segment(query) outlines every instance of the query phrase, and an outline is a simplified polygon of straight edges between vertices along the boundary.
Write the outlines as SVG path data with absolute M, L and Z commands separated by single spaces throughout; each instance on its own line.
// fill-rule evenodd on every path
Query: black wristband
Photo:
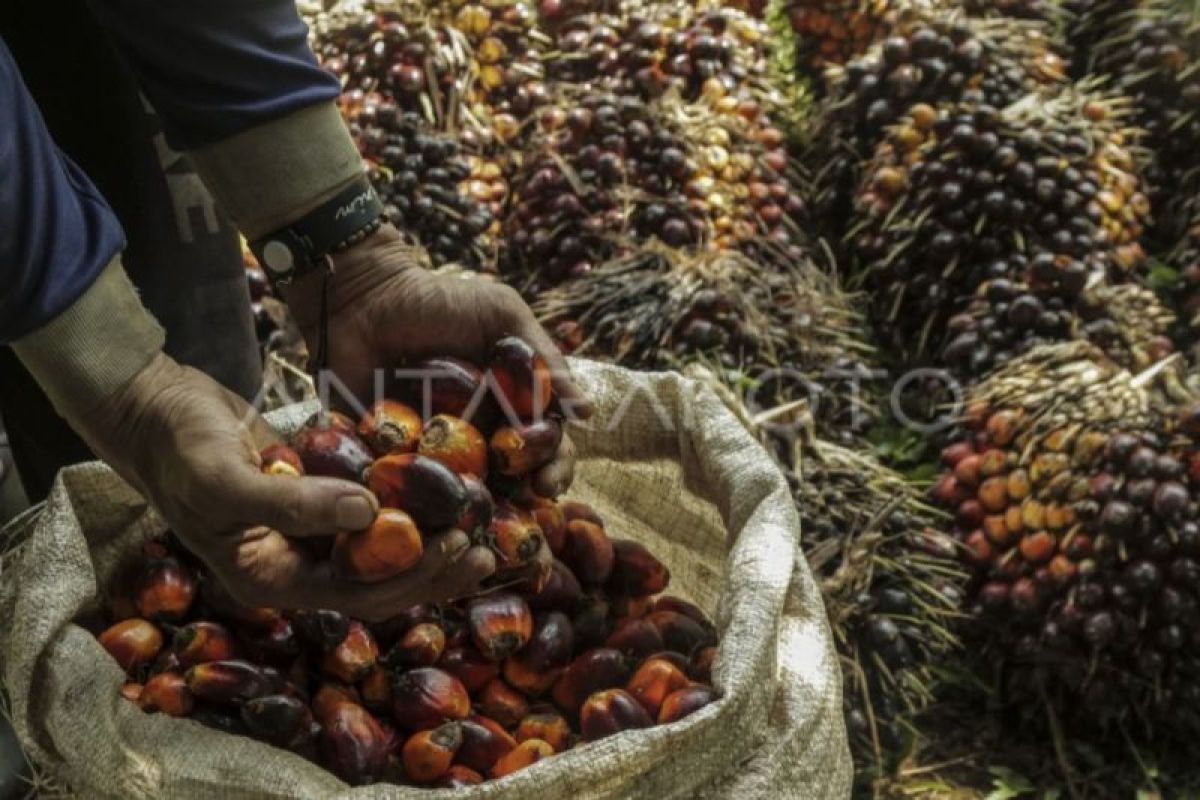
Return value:
M 365 176 L 294 223 L 250 243 L 250 248 L 269 277 L 276 283 L 286 283 L 310 271 L 322 263 L 324 257 L 349 247 L 379 229 L 385 220 L 382 204 Z

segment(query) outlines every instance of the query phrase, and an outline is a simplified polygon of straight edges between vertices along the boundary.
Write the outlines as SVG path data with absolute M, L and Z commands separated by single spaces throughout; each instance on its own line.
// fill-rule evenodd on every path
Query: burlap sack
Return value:
M 851 770 L 842 719 L 839 674 L 820 598 L 798 549 L 798 521 L 784 479 L 755 441 L 712 393 L 678 376 L 643 374 L 580 361 L 579 378 L 598 403 L 597 424 L 571 430 L 582 457 L 573 496 L 595 504 L 621 535 L 642 540 L 671 567 L 672 589 L 713 612 L 723 638 L 714 678 L 723 699 L 680 723 L 617 736 L 582 747 L 503 779 L 456 793 L 461 798 L 806 798 L 847 797 Z M 146 798 L 441 797 L 442 792 L 382 785 L 351 790 L 334 776 L 299 757 L 241 737 L 217 733 L 191 721 L 144 714 L 117 694 L 123 675 L 87 630 L 73 622 L 97 611 L 102 588 L 139 541 L 162 530 L 162 523 L 131 490 L 99 463 L 64 471 L 42 511 L 7 531 L 10 542 L 24 541 L 3 559 L 0 577 L 0 669 L 11 699 L 14 726 L 35 762 L 85 797 Z M 301 415 L 296 412 L 272 420 L 286 429 Z

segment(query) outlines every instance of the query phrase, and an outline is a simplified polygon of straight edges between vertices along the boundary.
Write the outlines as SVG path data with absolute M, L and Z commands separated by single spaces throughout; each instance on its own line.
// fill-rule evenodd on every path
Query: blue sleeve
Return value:
M 307 42 L 307 27 L 299 17 L 294 0 L 91 0 L 93 8 L 133 68 L 144 91 L 163 120 L 168 142 L 177 149 L 185 150 L 215 142 L 265 122 L 272 121 L 304 107 L 335 98 L 341 89 L 336 79 L 320 67 Z
M 86 176 L 56 148 L 6 46 L 0 40 L 0 343 L 7 343 L 32 332 L 68 308 L 82 294 L 124 246 L 123 232 L 114 214 Z

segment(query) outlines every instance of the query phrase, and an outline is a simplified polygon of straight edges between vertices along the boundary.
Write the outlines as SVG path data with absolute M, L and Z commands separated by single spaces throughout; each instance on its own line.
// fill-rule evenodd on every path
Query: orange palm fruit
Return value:
M 479 692 L 486 684 L 500 673 L 500 666 L 482 654 L 475 646 L 467 644 L 448 646 L 438 663 L 439 668 L 457 678 L 470 693 Z
M 364 531 L 342 532 L 336 538 L 331 558 L 340 575 L 350 580 L 362 582 L 379 582 L 401 575 L 416 565 L 423 556 L 423 539 L 420 531 L 407 513 L 394 508 L 384 508 L 379 511 L 373 524 Z
M 179 668 L 186 669 L 200 663 L 236 658 L 238 654 L 238 646 L 232 634 L 223 626 L 214 622 L 199 621 L 188 624 L 176 629 L 171 646 L 171 652 L 175 655 Z
M 657 718 L 658 724 L 666 724 L 677 721 L 693 713 L 703 707 L 713 702 L 716 698 L 716 694 L 712 687 L 694 684 L 671 693 L 663 701 Z
M 426 784 L 436 781 L 448 772 L 463 741 L 461 725 L 457 722 L 450 722 L 430 730 L 420 731 L 407 739 L 402 748 L 401 755 L 406 776 L 415 783 Z
M 563 752 L 571 747 L 573 736 L 569 723 L 564 717 L 556 713 L 545 711 L 530 714 L 523 718 L 517 726 L 515 737 L 519 743 L 531 739 L 539 739 L 549 743 L 556 753 Z
M 392 702 L 391 681 L 391 676 L 386 668 L 377 664 L 367 676 L 360 682 L 359 691 L 363 705 L 374 712 L 379 712 L 389 710 Z
M 451 766 L 443 776 L 433 785 L 437 788 L 463 788 L 483 783 L 483 776 L 476 771 L 466 766 L 456 764 Z
M 134 618 L 114 624 L 99 635 L 98 640 L 101 645 L 117 662 L 126 673 L 130 673 L 152 662 L 158 654 L 163 644 L 163 638 L 158 628 L 146 619 Z
M 489 442 L 493 467 L 502 475 L 515 477 L 531 474 L 552 461 L 557 453 L 563 434 L 561 422 L 553 418 L 546 418 L 534 422 L 502 427 L 494 432 Z
M 292 477 L 298 477 L 304 475 L 304 469 L 301 459 L 294 449 L 282 443 L 277 443 L 268 446 L 260 452 L 261 468 L 262 472 L 269 475 Z
M 506 502 L 501 502 L 497 506 L 488 530 L 489 536 L 502 560 L 502 565 L 510 567 L 523 565 L 531 562 L 539 554 L 544 540 L 540 529 L 529 514 Z
M 674 692 L 687 687 L 691 682 L 685 672 L 671 662 L 661 658 L 649 658 L 637 669 L 625 688 L 644 707 L 651 718 L 656 718 L 666 697 Z
M 501 758 L 517 746 L 515 739 L 496 721 L 477 713 L 461 721 L 463 741 L 457 755 L 458 762 L 481 773 L 486 773 Z
M 287 749 L 298 749 L 314 741 L 320 730 L 309 707 L 297 698 L 284 694 L 273 694 L 251 699 L 241 707 L 241 718 L 251 735 L 276 746 Z
M 416 452 L 423 425 L 420 414 L 412 408 L 402 403 L 388 399 L 382 399 L 373 404 L 357 425 L 357 434 L 368 446 L 377 457 L 398 453 Z
M 548 367 L 544 359 L 526 342 L 518 337 L 510 336 L 496 342 L 491 353 L 489 374 L 495 385 L 503 411 L 510 411 L 521 419 L 539 418 L 549 405 L 552 393 L 552 386 Z
M 394 668 L 407 668 L 423 666 L 434 666 L 441 658 L 446 647 L 446 636 L 441 626 L 432 622 L 423 622 L 414 626 L 406 632 L 387 654 L 387 663 Z
M 482 654 L 493 661 L 501 661 L 527 644 L 533 633 L 533 617 L 528 605 L 522 597 L 511 593 L 499 592 L 493 594 L 480 596 L 470 601 L 467 608 L 467 622 L 473 642 Z
M 592 694 L 584 703 L 580 712 L 580 723 L 582 736 L 587 741 L 595 741 L 626 730 L 650 727 L 655 723 L 641 704 L 627 692 L 622 689 L 608 689 Z
M 465 718 L 470 712 L 470 698 L 463 684 L 447 672 L 433 667 L 421 667 L 397 674 L 393 679 L 392 692 L 393 697 L 392 716 L 397 725 L 406 730 L 415 731 L 436 727 L 445 722 Z
M 150 559 L 144 566 L 138 579 L 135 594 L 135 602 L 139 615 L 152 621 L 175 622 L 182 620 L 190 609 L 198 591 L 197 579 L 192 569 L 173 556 L 167 556 Z
M 565 546 L 567 521 L 564 512 L 557 502 L 551 499 L 539 497 L 535 495 L 529 503 L 529 512 L 540 529 L 545 540 L 552 553 L 557 557 Z
M 349 626 L 349 632 L 343 641 L 331 651 L 324 654 L 321 661 L 321 669 L 326 675 L 348 684 L 356 683 L 366 677 L 376 665 L 379 655 L 377 646 L 369 631 L 360 622 L 352 621 Z
M 539 739 L 527 739 L 507 754 L 499 759 L 493 766 L 490 773 L 493 778 L 500 778 L 527 767 L 543 759 L 554 755 L 555 751 L 551 745 Z
M 322 723 L 331 716 L 334 709 L 345 702 L 361 706 L 362 702 L 361 695 L 355 687 L 334 683 L 327 682 L 320 685 L 312 700 L 311 705 L 315 718 Z
M 378 780 L 388 768 L 390 745 L 388 733 L 366 709 L 353 703 L 347 702 L 335 706 L 323 722 L 320 737 L 320 751 L 322 763 L 346 782 L 355 785 L 372 783 Z
M 194 698 L 183 676 L 176 672 L 167 671 L 154 676 L 145 683 L 138 699 L 139 704 L 144 711 L 165 713 L 170 716 L 183 717 L 191 713 L 194 705 Z
M 476 705 L 481 713 L 497 721 L 506 728 L 514 728 L 529 711 L 528 703 L 524 695 L 509 685 L 502 678 L 493 678 L 481 691 L 476 701 Z
M 589 586 L 601 586 L 607 581 L 613 569 L 615 557 L 613 545 L 603 528 L 596 524 L 583 519 L 575 519 L 568 522 L 566 530 L 566 540 L 561 557 L 562 561 L 571 569 L 582 584 Z
M 457 474 L 440 462 L 419 454 L 410 453 L 384 456 L 372 463 L 366 471 L 366 485 L 378 498 L 382 506 L 403 510 L 411 517 L 419 530 L 433 533 L 453 526 L 465 512 L 469 501 L 466 486 Z
M 489 456 L 487 442 L 479 431 L 470 423 L 458 417 L 442 414 L 431 418 L 424 426 L 417 449 L 419 453 L 438 461 L 457 473 L 471 475 L 481 480 L 487 477 Z

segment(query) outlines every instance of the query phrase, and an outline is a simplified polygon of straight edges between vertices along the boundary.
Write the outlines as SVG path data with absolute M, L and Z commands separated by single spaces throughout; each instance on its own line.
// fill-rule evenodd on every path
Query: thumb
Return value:
M 256 471 L 237 481 L 239 487 L 229 499 L 236 523 L 243 527 L 266 526 L 291 537 L 311 537 L 365 529 L 373 523 L 379 508 L 377 500 L 366 488 L 348 481 L 319 477 L 289 477 L 265 475 Z

